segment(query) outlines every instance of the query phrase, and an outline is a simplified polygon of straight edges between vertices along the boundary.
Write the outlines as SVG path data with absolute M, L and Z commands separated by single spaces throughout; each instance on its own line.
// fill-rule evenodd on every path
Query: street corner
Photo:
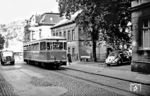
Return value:
M 29 91 L 28 92 L 30 96 L 60 96 L 68 92 L 69 91 L 65 88 L 57 86 L 49 86 L 47 87 L 39 87 L 33 88 Z

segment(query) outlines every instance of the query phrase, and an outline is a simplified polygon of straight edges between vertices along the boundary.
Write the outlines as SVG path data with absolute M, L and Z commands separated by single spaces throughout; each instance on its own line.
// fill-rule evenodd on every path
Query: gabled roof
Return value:
M 62 21 L 62 19 L 59 14 L 60 13 L 45 13 L 41 15 L 41 18 L 39 24 L 42 25 L 54 25 L 60 21 L 61 19 Z
M 64 18 L 64 19 L 60 21 L 52 27 L 52 29 L 58 27 L 68 24 L 69 24 L 75 21 L 75 19 L 78 15 L 79 14 L 83 11 L 81 10 L 80 10 L 76 12 L 72 15 L 71 14 L 71 19 L 68 19 Z

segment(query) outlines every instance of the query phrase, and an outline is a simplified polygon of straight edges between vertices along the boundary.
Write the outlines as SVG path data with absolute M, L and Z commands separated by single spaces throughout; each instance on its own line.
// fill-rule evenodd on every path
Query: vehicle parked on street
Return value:
M 119 50 L 118 51 L 114 51 L 109 54 L 105 61 L 105 62 L 108 66 L 111 65 L 118 65 L 127 64 L 131 64 L 131 55 L 129 55 L 127 51 L 123 51 Z
M 0 53 L 0 55 L 1 59 L 0 57 L 1 65 L 9 64 L 14 65 L 15 64 L 14 53 L 13 51 L 9 50 L 2 50 Z

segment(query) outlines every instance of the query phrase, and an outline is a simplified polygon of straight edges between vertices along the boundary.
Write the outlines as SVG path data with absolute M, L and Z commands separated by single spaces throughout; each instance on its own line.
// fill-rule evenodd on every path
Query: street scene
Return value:
M 23 1 L 15 0 L 14 1 L 6 0 L 0 4 L 0 10 L 2 14 L 0 17 L 0 96 L 150 96 L 150 12 L 150 0 L 74 0 L 28 0 L 21 0 Z M 15 14 L 11 14 L 12 11 Z
M 1 92 L 1 96 L 136 96 L 143 95 L 148 96 L 150 87 L 146 81 L 147 77 L 144 75 L 135 74 L 131 73 L 129 74 L 132 74 L 132 77 L 123 73 L 121 69 L 117 71 L 113 69 L 107 69 L 108 71 L 106 72 L 104 71 L 105 67 L 104 66 L 99 64 L 100 67 L 96 67 L 89 65 L 81 64 L 77 62 L 73 64 L 68 67 L 62 67 L 58 70 L 46 68 L 39 67 L 34 65 L 29 65 L 25 63 L 21 63 L 19 62 L 15 64 L 15 66 L 6 65 L 4 66 L 0 66 L 1 78 L 1 89 L 0 87 Z M 137 92 L 132 92 L 130 88 L 131 84 L 134 84 L 135 82 L 138 84 L 141 84 L 141 85 L 142 89 Z M 121 71 L 119 75 L 124 74 L 124 76 L 115 75 L 116 73 L 117 75 L 119 71 Z M 141 82 L 140 77 L 143 77 L 143 83 L 142 85 Z M 110 74 L 109 71 L 114 72 L 114 74 Z M 86 68 L 86 71 L 81 69 Z M 128 71 L 125 72 L 128 73 Z

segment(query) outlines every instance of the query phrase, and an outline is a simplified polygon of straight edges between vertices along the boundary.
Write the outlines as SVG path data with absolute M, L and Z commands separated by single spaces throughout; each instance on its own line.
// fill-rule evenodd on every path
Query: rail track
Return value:
M 80 70 L 73 69 L 66 67 L 62 67 L 58 70 L 51 70 L 51 72 L 58 74 L 60 74 L 73 78 L 80 80 L 82 80 L 88 83 L 94 84 L 99 87 L 101 87 L 107 90 L 113 91 L 114 93 L 114 91 L 120 94 L 122 94 L 126 96 L 150 96 L 150 94 L 147 89 L 145 92 L 145 90 L 142 92 L 134 92 L 130 90 L 130 84 L 135 83 L 140 83 L 138 82 L 134 82 L 130 80 L 126 80 L 118 78 L 113 77 L 115 78 L 109 76 L 103 75 L 87 72 Z M 150 88 L 150 85 L 147 85 L 143 83 L 142 85 L 141 83 L 142 86 Z M 94 79 L 95 78 L 97 79 Z

